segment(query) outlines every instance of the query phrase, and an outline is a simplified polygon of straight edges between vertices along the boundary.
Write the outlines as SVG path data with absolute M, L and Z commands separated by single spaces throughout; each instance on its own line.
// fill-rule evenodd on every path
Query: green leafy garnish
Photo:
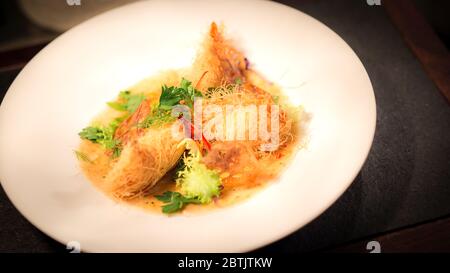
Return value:
M 194 101 L 194 97 L 202 97 L 202 93 L 194 88 L 192 85 L 192 83 L 184 78 L 182 78 L 179 88 L 174 86 L 168 87 L 165 85 L 162 86 L 162 90 L 159 104 L 159 108 L 165 110 L 171 110 L 174 105 L 180 104 L 184 104 L 192 108 Z
M 204 204 L 211 202 L 212 198 L 220 195 L 221 185 L 221 180 L 218 172 L 207 168 L 205 164 L 201 162 L 201 155 L 199 151 L 194 151 L 190 150 L 187 156 L 183 157 L 184 168 L 177 172 L 178 176 L 176 180 L 177 186 L 186 197 L 191 198 L 195 198 L 199 200 L 199 202 Z
M 107 105 L 116 110 L 121 111 L 127 111 L 127 109 L 125 104 L 114 101 L 110 102 L 108 102 Z
M 119 122 L 113 120 L 108 126 L 98 127 L 90 126 L 83 129 L 79 134 L 82 139 L 86 139 L 94 143 L 100 144 L 106 149 L 112 150 L 113 157 L 118 157 L 121 151 L 120 142 L 119 140 L 114 139 L 114 134 Z
M 157 107 L 154 107 L 152 112 L 141 122 L 138 125 L 138 127 L 143 128 L 148 128 L 152 126 L 157 126 L 176 120 L 176 117 L 171 116 L 171 111 L 168 110 L 164 110 Z
M 116 101 L 107 103 L 110 107 L 119 111 L 127 112 L 124 116 L 114 119 L 108 126 L 100 127 L 89 126 L 83 129 L 79 134 L 82 139 L 86 139 L 92 142 L 101 144 L 106 149 L 112 150 L 113 157 L 119 157 L 121 150 L 120 140 L 113 139 L 115 131 L 122 121 L 123 121 L 135 112 L 145 98 L 144 94 L 133 94 L 129 91 L 121 91 Z M 155 106 L 151 112 L 143 121 L 137 125 L 141 128 L 149 128 L 150 126 L 159 125 L 176 120 L 171 114 L 172 107 L 179 104 L 184 104 L 192 108 L 194 102 L 194 98 L 202 96 L 201 92 L 195 89 L 190 81 L 183 78 L 182 79 L 179 87 L 163 85 L 159 103 Z
M 192 203 L 195 204 L 203 204 L 211 202 L 212 198 L 220 195 L 221 185 L 221 181 L 217 171 L 208 169 L 201 161 L 201 153 L 195 141 L 191 139 L 185 139 L 179 144 L 188 150 L 187 154 L 178 163 L 176 167 L 177 172 L 176 185 L 180 190 L 180 192 L 167 191 L 160 195 L 154 196 L 159 200 L 165 203 L 165 204 L 162 208 L 163 213 L 173 213 L 182 210 L 186 204 Z
M 194 88 L 191 82 L 183 78 L 182 79 L 179 87 L 172 86 L 168 87 L 165 85 L 162 86 L 162 91 L 160 96 L 159 103 L 152 108 L 152 112 L 145 118 L 145 120 L 138 124 L 139 127 L 144 128 L 149 128 L 150 126 L 159 125 L 176 120 L 177 117 L 172 116 L 171 111 L 173 106 L 180 104 L 184 104 L 192 108 L 194 101 L 195 97 L 202 97 L 202 93 Z
M 162 194 L 163 195 L 158 195 L 154 196 L 159 200 L 166 204 L 162 207 L 162 212 L 168 214 L 174 213 L 179 211 L 183 209 L 187 204 L 192 203 L 200 203 L 200 201 L 195 198 L 191 198 L 183 196 L 182 194 L 178 192 L 167 191 Z
M 133 94 L 132 95 L 130 91 L 123 91 L 119 93 L 119 99 L 118 101 L 108 102 L 107 104 L 112 108 L 119 111 L 126 111 L 130 113 L 130 114 L 134 113 L 145 98 L 144 94 Z

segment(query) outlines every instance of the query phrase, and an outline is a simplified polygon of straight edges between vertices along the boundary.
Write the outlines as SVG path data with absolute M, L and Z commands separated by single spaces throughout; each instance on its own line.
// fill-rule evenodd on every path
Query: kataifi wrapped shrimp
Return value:
M 177 118 L 161 126 L 149 128 L 140 128 L 136 125 L 152 114 L 152 105 L 148 99 L 142 102 L 134 114 L 121 123 L 115 132 L 114 138 L 121 142 L 122 152 L 104 179 L 104 187 L 106 191 L 121 199 L 129 199 L 144 194 L 156 184 L 168 171 L 174 167 L 184 152 L 186 147 L 182 144 L 183 138 L 179 136 L 184 133 L 182 128 L 178 135 L 174 135 L 172 128 Z M 210 87 L 220 86 L 227 83 L 233 83 L 238 80 L 244 80 L 244 72 L 249 64 L 243 54 L 230 45 L 223 37 L 216 24 L 212 22 L 209 34 L 188 75 L 196 84 L 194 88 L 204 92 Z

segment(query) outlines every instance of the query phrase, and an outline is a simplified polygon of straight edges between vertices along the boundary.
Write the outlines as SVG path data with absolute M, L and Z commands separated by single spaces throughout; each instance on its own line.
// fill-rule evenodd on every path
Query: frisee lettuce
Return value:
M 88 140 L 94 143 L 101 144 L 106 150 L 111 150 L 114 158 L 119 156 L 121 151 L 120 140 L 114 139 L 114 135 L 116 128 L 117 130 L 118 122 L 114 121 L 107 126 L 97 126 L 99 127 L 91 126 L 87 127 L 83 129 L 79 134 L 80 138 Z
M 199 149 L 194 140 L 187 138 L 177 145 L 180 147 L 185 147 L 188 152 L 179 162 L 177 168 L 177 172 L 176 185 L 180 192 L 175 192 L 169 191 L 165 192 L 161 195 L 154 196 L 159 200 L 166 204 L 162 207 L 162 213 L 174 213 L 180 211 L 189 203 L 198 204 L 205 204 L 211 202 L 212 198 L 219 196 L 222 187 L 220 177 L 217 171 L 208 169 L 206 165 L 201 162 L 201 154 Z
M 221 180 L 218 172 L 208 168 L 205 164 L 201 162 L 201 154 L 197 147 L 197 149 L 190 149 L 188 153 L 183 157 L 184 168 L 183 168 L 177 172 L 177 177 L 176 182 L 177 186 L 186 197 L 191 198 L 196 198 L 203 204 L 211 202 L 212 198 L 219 196 L 221 188 Z

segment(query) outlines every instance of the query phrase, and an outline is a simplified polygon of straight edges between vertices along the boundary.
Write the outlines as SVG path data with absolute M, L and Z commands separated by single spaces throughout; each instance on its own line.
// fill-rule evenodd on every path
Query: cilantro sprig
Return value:
M 179 211 L 183 209 L 187 204 L 192 203 L 197 204 L 201 202 L 196 198 L 190 198 L 183 196 L 181 193 L 177 192 L 167 191 L 160 195 L 156 195 L 155 197 L 160 201 L 166 204 L 162 206 L 162 212 L 168 214 L 174 213 Z

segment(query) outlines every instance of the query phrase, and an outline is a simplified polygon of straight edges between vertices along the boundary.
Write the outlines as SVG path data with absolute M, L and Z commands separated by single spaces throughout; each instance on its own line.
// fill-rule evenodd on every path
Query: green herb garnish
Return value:
M 106 149 L 112 150 L 113 157 L 119 157 L 121 150 L 120 140 L 113 139 L 115 131 L 122 121 L 123 121 L 135 112 L 145 98 L 144 94 L 133 94 L 129 91 L 120 92 L 117 100 L 112 102 L 107 102 L 110 107 L 119 111 L 127 112 L 124 116 L 114 119 L 108 126 L 102 127 L 98 127 L 90 126 L 83 129 L 78 135 L 83 139 L 87 139 L 94 143 L 99 143 Z M 184 104 L 192 108 L 195 97 L 202 97 L 201 92 L 195 89 L 190 81 L 183 78 L 182 79 L 179 87 L 163 85 L 159 103 L 155 106 L 151 112 L 143 121 L 137 125 L 141 128 L 149 128 L 150 126 L 159 125 L 176 120 L 171 114 L 172 107 L 179 104 Z
M 209 169 L 201 161 L 201 154 L 193 140 L 186 140 L 185 146 L 189 151 L 178 163 L 176 167 L 177 170 L 176 175 L 176 185 L 182 193 L 168 191 L 154 197 L 166 204 L 162 206 L 162 212 L 167 214 L 177 212 L 183 209 L 185 205 L 190 203 L 197 204 L 205 204 L 211 202 L 213 198 L 219 196 L 222 188 L 221 184 L 221 180 L 217 171 Z
M 184 196 L 180 193 L 178 192 L 167 191 L 162 194 L 163 195 L 158 195 L 154 196 L 159 200 L 166 204 L 162 207 L 162 212 L 168 214 L 174 213 L 179 211 L 183 209 L 187 204 L 192 203 L 200 203 L 200 201 L 196 198 L 189 198 Z
M 121 149 L 119 140 L 114 139 L 114 133 L 117 128 L 119 123 L 117 121 L 113 121 L 107 126 L 102 127 L 98 127 L 90 126 L 83 129 L 79 134 L 82 139 L 86 139 L 94 143 L 100 144 L 106 149 L 112 150 L 113 154 L 113 157 L 117 157 L 120 155 Z
M 190 150 L 183 158 L 184 165 L 177 173 L 176 185 L 187 198 L 196 198 L 201 203 L 205 204 L 211 202 L 213 198 L 219 196 L 222 187 L 221 184 L 221 180 L 219 174 L 216 170 L 209 169 L 201 160 L 201 155 L 200 151 L 194 151 Z
M 154 107 L 152 112 L 141 122 L 138 125 L 138 127 L 143 128 L 148 128 L 152 126 L 158 126 L 164 124 L 168 122 L 175 121 L 176 117 L 171 116 L 171 111 L 167 110 L 160 109 L 159 107 Z
M 162 90 L 159 104 L 159 108 L 165 110 L 171 110 L 173 106 L 180 104 L 184 104 L 192 108 L 193 106 L 195 96 L 196 97 L 202 97 L 202 93 L 194 88 L 192 85 L 192 83 L 184 78 L 182 78 L 181 82 L 179 87 L 172 86 L 168 87 L 165 85 L 162 86 Z
M 182 79 L 179 87 L 174 86 L 168 87 L 165 85 L 162 86 L 162 90 L 159 102 L 159 104 L 152 107 L 152 111 L 145 119 L 145 120 L 138 124 L 138 127 L 144 128 L 148 128 L 151 126 L 159 125 L 176 120 L 177 117 L 172 116 L 171 110 L 173 106 L 181 104 L 187 105 L 189 107 L 193 107 L 195 97 L 202 97 L 202 93 L 194 88 L 191 82 L 183 78 Z
M 126 111 L 130 114 L 134 113 L 145 98 L 144 94 L 133 94 L 132 95 L 130 91 L 123 91 L 119 93 L 119 97 L 118 101 L 108 102 L 107 104 L 112 108 L 119 111 Z

